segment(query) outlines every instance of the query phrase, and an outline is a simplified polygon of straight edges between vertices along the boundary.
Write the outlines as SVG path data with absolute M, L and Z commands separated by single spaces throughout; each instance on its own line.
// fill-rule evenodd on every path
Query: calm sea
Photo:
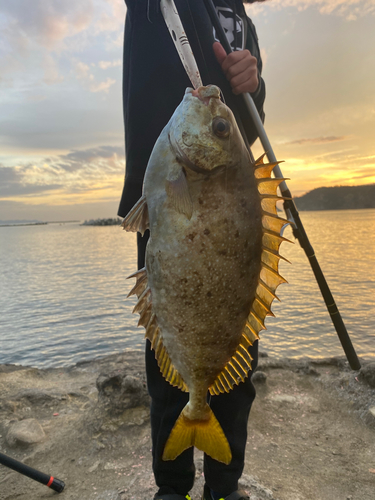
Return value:
M 143 350 L 143 328 L 137 328 L 138 315 L 131 315 L 135 300 L 125 298 L 133 281 L 125 278 L 135 270 L 136 255 L 135 236 L 117 227 L 93 227 L 76 224 L 51 224 L 42 226 L 0 227 L 0 363 L 13 363 L 43 367 L 70 365 L 79 361 L 131 349 Z M 319 261 L 359 356 L 375 359 L 375 210 L 354 210 L 350 211 L 302 212 L 301 217 Z M 267 318 L 267 331 L 263 332 L 260 349 L 275 357 L 319 357 L 343 355 L 342 349 L 306 257 L 297 243 L 293 245 L 284 243 L 281 252 L 293 264 L 281 263 L 281 274 L 290 282 L 277 289 L 281 302 L 275 302 L 273 308 L 276 318 Z M 287 230 L 285 236 L 293 239 L 291 231 Z

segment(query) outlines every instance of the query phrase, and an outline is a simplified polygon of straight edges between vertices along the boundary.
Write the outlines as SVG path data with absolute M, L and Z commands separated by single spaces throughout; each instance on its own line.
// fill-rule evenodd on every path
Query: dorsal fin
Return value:
M 149 228 L 149 223 L 148 210 L 147 206 L 146 197 L 143 195 L 133 207 L 127 215 L 123 221 L 122 226 L 126 231 L 131 232 L 139 232 L 143 235 L 145 231 Z
M 133 313 L 139 313 L 140 317 L 138 325 L 144 326 L 146 330 L 145 337 L 150 340 L 152 349 L 154 349 L 157 361 L 162 374 L 171 385 L 177 387 L 183 391 L 189 391 L 181 376 L 173 365 L 165 347 L 162 338 L 160 329 L 158 325 L 156 316 L 152 310 L 152 297 L 151 290 L 148 285 L 146 268 L 142 268 L 127 278 L 136 278 L 136 283 L 128 295 L 129 296 L 135 294 L 139 298 L 133 310 Z
M 255 296 L 243 331 L 241 340 L 236 351 L 209 389 L 211 395 L 227 392 L 244 380 L 251 368 L 252 359 L 247 349 L 259 338 L 259 332 L 266 328 L 264 323 L 266 316 L 272 315 L 271 306 L 273 300 L 278 298 L 275 293 L 278 286 L 286 281 L 278 272 L 279 260 L 285 260 L 279 253 L 279 247 L 283 241 L 290 241 L 281 236 L 280 232 L 283 226 L 290 221 L 277 216 L 276 202 L 285 198 L 277 196 L 277 188 L 284 179 L 276 178 L 271 178 L 271 172 L 278 163 L 263 164 L 264 154 L 255 163 L 255 175 L 261 200 L 262 212 L 262 226 L 263 232 L 262 243 L 261 266 Z

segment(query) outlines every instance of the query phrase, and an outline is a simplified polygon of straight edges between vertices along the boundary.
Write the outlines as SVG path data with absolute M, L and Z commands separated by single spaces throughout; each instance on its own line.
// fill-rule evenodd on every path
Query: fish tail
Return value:
M 205 418 L 197 420 L 189 419 L 186 415 L 186 406 L 182 411 L 174 426 L 166 443 L 162 458 L 164 460 L 173 460 L 188 448 L 194 446 L 204 452 L 215 460 L 226 464 L 230 463 L 232 456 L 229 444 L 219 423 L 211 409 L 207 403 Z

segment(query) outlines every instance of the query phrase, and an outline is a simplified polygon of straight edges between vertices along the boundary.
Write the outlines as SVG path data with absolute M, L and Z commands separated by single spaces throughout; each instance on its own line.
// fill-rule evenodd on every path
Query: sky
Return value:
M 43 220 L 48 221 L 115 217 L 123 185 L 125 163 L 121 92 L 123 31 L 126 11 L 123 0 L 1 0 L 0 11 L 0 220 Z M 277 158 L 286 161 L 281 166 L 292 194 L 298 196 L 319 186 L 355 185 L 375 183 L 375 29 L 375 0 L 268 0 L 267 2 L 249 5 L 247 10 L 257 29 L 264 66 L 263 75 L 267 88 L 265 128 Z M 252 150 L 256 157 L 263 152 L 258 141 Z

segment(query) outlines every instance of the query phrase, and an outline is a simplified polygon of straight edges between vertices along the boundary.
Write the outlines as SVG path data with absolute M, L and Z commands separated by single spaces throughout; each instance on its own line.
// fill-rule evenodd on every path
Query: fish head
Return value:
M 169 133 L 169 139 L 171 147 L 177 158 L 189 170 L 206 175 L 237 164 L 243 154 L 244 144 L 232 112 L 220 99 L 220 89 L 215 85 L 201 87 L 197 89 L 188 88 L 181 103 L 176 110 L 172 118 Z

